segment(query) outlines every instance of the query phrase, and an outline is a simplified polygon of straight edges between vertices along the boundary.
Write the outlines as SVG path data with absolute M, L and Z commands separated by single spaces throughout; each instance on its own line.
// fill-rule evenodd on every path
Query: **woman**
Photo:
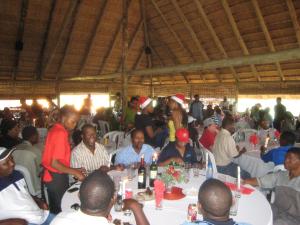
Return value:
M 183 106 L 185 98 L 183 94 L 176 94 L 170 98 L 168 105 L 171 112 L 171 113 L 168 124 L 169 132 L 169 140 L 170 142 L 174 142 L 175 140 L 175 132 L 179 129 L 184 127 L 185 128 L 187 127 L 188 119 L 187 113 L 186 112 L 183 108 Z
M 69 132 L 73 130 L 77 123 L 78 119 L 78 115 L 74 108 L 70 106 L 65 106 L 60 109 L 60 116 L 59 122 L 54 125 L 49 131 L 47 137 L 42 159 L 42 165 L 44 169 L 43 181 L 46 185 L 49 198 L 50 212 L 56 214 L 61 211 L 61 200 L 63 196 L 69 185 L 68 180 L 68 174 L 73 176 L 80 181 L 84 179 L 83 169 L 76 169 L 70 167 L 70 157 L 71 153 L 69 139 Z
M 17 145 L 21 143 L 22 141 L 19 137 L 20 129 L 19 124 L 14 120 L 6 120 L 1 123 L 2 127 L 1 131 L 3 136 L 0 139 L 0 146 L 10 149 Z

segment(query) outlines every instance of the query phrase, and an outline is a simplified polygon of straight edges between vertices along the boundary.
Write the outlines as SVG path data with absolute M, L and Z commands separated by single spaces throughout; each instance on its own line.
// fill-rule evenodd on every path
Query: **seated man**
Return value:
M 175 144 L 174 142 L 170 142 L 163 150 L 159 156 L 158 161 L 158 165 L 160 166 L 164 166 L 170 164 L 172 161 L 180 164 L 187 163 L 197 163 L 197 159 L 196 154 L 193 148 L 190 146 L 189 141 L 189 133 L 187 129 L 185 128 L 181 128 L 177 130 L 176 131 L 175 135 L 176 139 Z
M 23 127 L 22 134 L 23 142 L 19 144 L 15 147 L 15 151 L 12 153 L 15 163 L 24 167 L 27 168 L 31 176 L 32 183 L 35 191 L 37 192 L 41 189 L 40 184 L 41 186 L 40 176 L 41 168 L 40 163 L 41 165 L 41 158 L 42 154 L 41 150 L 34 146 L 37 144 L 39 140 L 39 136 L 37 128 L 36 128 L 32 126 L 28 126 L 24 128 Z
M 287 151 L 285 160 L 284 165 L 287 171 L 280 171 L 276 173 L 271 173 L 259 178 L 246 179 L 243 183 L 249 184 L 263 188 L 271 189 L 275 188 L 275 201 L 272 205 L 273 217 L 273 225 L 299 225 L 300 217 L 300 152 L 300 148 L 292 147 Z
M 127 166 L 133 163 L 137 163 L 140 162 L 140 159 L 142 155 L 144 155 L 144 159 L 146 164 L 151 164 L 152 160 L 152 156 L 155 152 L 153 148 L 149 145 L 148 144 L 144 144 L 145 139 L 144 138 L 144 134 L 142 130 L 135 129 L 131 134 L 132 144 L 119 150 L 116 155 L 115 164 L 116 165 L 123 165 Z
M 206 118 L 203 123 L 205 128 L 203 133 L 199 141 L 206 149 L 211 150 L 214 144 L 215 138 L 218 132 L 219 132 L 218 127 L 216 123 L 213 118 Z
M 269 134 L 270 140 L 271 142 L 279 137 L 276 137 L 277 130 L 273 128 L 270 128 L 270 124 L 267 118 L 263 118 L 259 121 L 259 125 L 258 134 L 257 132 L 259 139 L 259 143 L 262 145 L 264 145 L 267 137 Z
M 280 136 L 280 147 L 276 148 L 271 150 L 266 153 L 266 149 L 263 145 L 261 148 L 261 157 L 264 162 L 274 162 L 275 166 L 279 165 L 283 165 L 284 163 L 286 152 L 295 144 L 296 138 L 295 134 L 293 132 L 287 131 L 285 132 L 283 132 Z
M 225 117 L 222 122 L 222 127 L 219 133 L 217 134 L 213 148 L 213 152 L 215 159 L 217 167 L 218 172 L 221 173 L 229 175 L 235 177 L 237 177 L 237 164 L 233 163 L 233 159 L 238 157 L 243 154 L 247 150 L 244 148 L 240 151 L 234 140 L 232 136 L 235 130 L 234 124 L 234 120 L 232 118 L 226 117 Z M 250 174 L 243 170 L 241 170 L 241 177 L 244 178 L 250 178 Z
M 0 220 L 12 219 L 13 218 L 18 218 L 26 220 L 30 224 L 41 224 L 45 225 L 49 225 L 54 216 L 49 213 L 48 206 L 44 202 L 37 198 L 30 195 L 24 178 L 20 172 L 14 170 L 15 163 L 11 154 L 13 150 L 11 150 L 4 148 L 0 148 L 0 210 Z
M 106 150 L 103 145 L 96 142 L 97 137 L 96 134 L 96 128 L 90 124 L 87 124 L 82 127 L 82 136 L 81 134 L 82 140 L 80 144 L 79 144 L 72 150 L 71 155 L 71 166 L 74 168 L 84 168 L 88 173 L 98 169 L 106 170 L 110 169 L 107 167 L 109 163 L 109 156 Z
M 196 221 L 195 223 L 187 222 L 182 225 L 242 225 L 242 223 L 237 223 L 233 221 L 234 220 L 229 218 L 230 208 L 232 204 L 232 195 L 230 189 L 222 182 L 216 179 L 207 179 L 201 186 L 199 190 L 198 197 L 198 210 L 203 216 L 203 221 Z
M 111 224 L 109 221 L 111 208 L 112 208 L 115 202 L 115 190 L 114 183 L 110 177 L 106 173 L 102 172 L 94 172 L 85 179 L 81 185 L 79 192 L 79 198 L 81 203 L 80 210 L 73 212 L 62 212 L 58 214 L 51 224 L 52 225 L 81 225 L 85 224 L 92 225 L 107 225 Z M 143 211 L 142 207 L 143 206 L 136 201 L 132 199 L 125 199 L 124 202 L 124 209 L 129 209 L 133 212 L 137 225 L 150 225 Z

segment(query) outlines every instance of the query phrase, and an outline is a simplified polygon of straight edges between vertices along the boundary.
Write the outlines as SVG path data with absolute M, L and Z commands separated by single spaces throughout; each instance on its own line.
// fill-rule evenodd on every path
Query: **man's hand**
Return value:
M 83 181 L 85 178 L 86 177 L 85 174 L 87 174 L 85 170 L 86 169 L 81 168 L 79 169 L 72 169 L 74 170 L 74 174 L 73 174 L 76 179 L 80 181 Z
M 183 158 L 177 157 L 172 157 L 170 160 L 171 163 L 173 161 L 179 164 L 184 164 L 183 160 L 181 159 Z
M 244 146 L 240 151 L 239 150 L 240 155 L 245 153 L 247 150 Z
M 124 205 L 123 210 L 132 210 L 133 213 L 135 218 L 136 224 L 137 225 L 149 225 L 149 223 L 143 211 L 142 206 L 142 205 L 135 200 L 133 199 L 127 199 L 123 200 Z
M 39 206 L 39 208 L 44 210 L 48 210 L 49 208 L 47 204 L 48 203 L 46 203 L 41 199 L 35 196 L 33 196 L 33 198 L 38 206 Z
M 123 210 L 130 210 L 134 211 L 140 209 L 142 209 L 142 204 L 138 203 L 136 200 L 132 199 L 124 199 L 123 202 L 124 203 L 123 206 Z
M 106 173 L 109 172 L 110 168 L 104 165 L 100 167 L 99 170 Z
M 28 224 L 26 220 L 22 219 L 12 218 L 14 219 L 10 219 L 0 220 L 0 225 L 26 225 Z
M 120 164 L 115 166 L 112 168 L 118 171 L 123 171 L 124 169 L 124 165 L 123 165 Z

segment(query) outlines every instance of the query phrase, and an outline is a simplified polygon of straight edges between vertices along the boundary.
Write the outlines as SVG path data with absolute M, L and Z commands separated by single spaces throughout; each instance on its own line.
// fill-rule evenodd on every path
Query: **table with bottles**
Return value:
M 194 169 L 190 169 L 188 176 L 186 181 L 180 184 L 175 185 L 183 189 L 183 193 L 187 196 L 178 200 L 163 200 L 161 210 L 157 210 L 154 199 L 146 201 L 145 200 L 137 199 L 144 205 L 143 209 L 150 223 L 151 224 L 158 225 L 173 224 L 171 225 L 181 224 L 187 220 L 187 213 L 189 204 L 196 204 L 197 202 L 198 190 L 200 186 L 206 179 L 206 172 L 203 170 L 195 171 Z M 248 223 L 254 225 L 272 225 L 272 211 L 270 205 L 263 194 L 256 189 L 249 195 L 242 194 L 237 200 L 237 205 L 235 205 L 236 215 L 231 217 L 236 221 Z M 110 171 L 109 174 L 117 185 L 121 181 L 126 181 L 123 188 L 126 190 L 131 190 L 133 194 L 134 199 L 139 192 L 143 191 L 142 189 L 138 189 L 138 170 L 130 171 L 126 170 L 122 171 Z M 78 196 L 78 191 L 66 192 L 63 197 L 62 202 L 62 211 L 74 211 L 74 204 L 80 204 Z M 114 207 L 111 211 L 112 217 L 131 224 L 135 224 L 133 213 L 123 212 L 116 212 Z M 223 181 L 230 182 L 234 182 L 234 178 L 221 174 L 217 174 L 214 176 Z M 80 187 L 80 183 L 75 183 L 69 190 L 75 187 Z M 149 187 L 149 176 L 146 179 L 146 186 Z M 198 219 L 202 219 L 202 215 L 198 214 Z M 146 174 L 150 174 L 149 169 L 146 169 Z M 163 168 L 158 168 L 159 172 L 162 172 Z M 127 179 L 130 174 L 132 179 Z M 121 189 L 117 186 L 117 192 Z

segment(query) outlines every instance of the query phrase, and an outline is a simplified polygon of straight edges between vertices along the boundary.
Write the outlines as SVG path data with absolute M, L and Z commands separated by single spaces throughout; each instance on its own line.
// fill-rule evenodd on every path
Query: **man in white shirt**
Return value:
M 30 174 L 33 186 L 34 186 L 35 192 L 37 192 L 41 189 L 40 185 L 41 185 L 40 175 L 41 169 L 41 165 L 40 167 L 41 161 L 42 151 L 36 147 L 34 146 L 38 143 L 39 139 L 38 129 L 32 126 L 28 126 L 23 128 L 22 133 L 23 142 L 19 144 L 15 147 L 15 151 L 12 154 L 14 158 L 15 163 L 24 167 L 27 168 Z
M 14 149 L 10 150 L 5 148 L 0 148 L 0 221 L 9 219 L 18 218 L 23 219 L 27 221 L 29 225 L 39 224 L 46 225 L 50 224 L 51 220 L 53 219 L 54 215 L 50 214 L 48 208 L 47 204 L 35 197 L 32 197 L 28 191 L 27 185 L 22 174 L 19 172 L 14 170 L 15 163 L 11 154 Z
M 114 183 L 107 173 L 101 171 L 97 171 L 89 175 L 82 183 L 79 192 L 79 196 L 81 204 L 80 209 L 74 212 L 62 212 L 58 214 L 56 218 L 52 221 L 51 225 L 80 225 L 84 224 L 93 225 L 107 225 L 112 224 L 108 221 L 111 219 L 110 212 L 115 202 L 115 188 Z M 124 200 L 124 209 L 129 209 L 133 212 L 137 225 L 150 225 L 144 213 L 141 205 L 136 201 L 132 199 Z
M 232 136 L 235 130 L 234 126 L 234 122 L 233 118 L 225 117 L 222 122 L 222 127 L 220 131 L 217 135 L 213 146 L 213 151 L 212 151 L 214 155 L 217 167 L 218 172 L 221 173 L 229 175 L 235 177 L 237 177 L 237 164 L 233 163 L 233 159 L 238 157 L 243 154 L 247 150 L 244 148 L 240 151 L 237 145 L 236 147 L 236 144 Z M 250 174 L 245 171 L 241 170 L 241 175 L 243 179 L 248 178 L 250 178 Z
M 74 168 L 85 168 L 88 173 L 98 169 L 104 169 L 104 170 L 108 169 L 109 160 L 109 156 L 104 146 L 96 142 L 97 137 L 96 135 L 96 131 L 95 127 L 90 124 L 87 124 L 83 126 L 82 131 L 82 142 L 75 147 L 72 151 L 71 156 L 71 166 Z

